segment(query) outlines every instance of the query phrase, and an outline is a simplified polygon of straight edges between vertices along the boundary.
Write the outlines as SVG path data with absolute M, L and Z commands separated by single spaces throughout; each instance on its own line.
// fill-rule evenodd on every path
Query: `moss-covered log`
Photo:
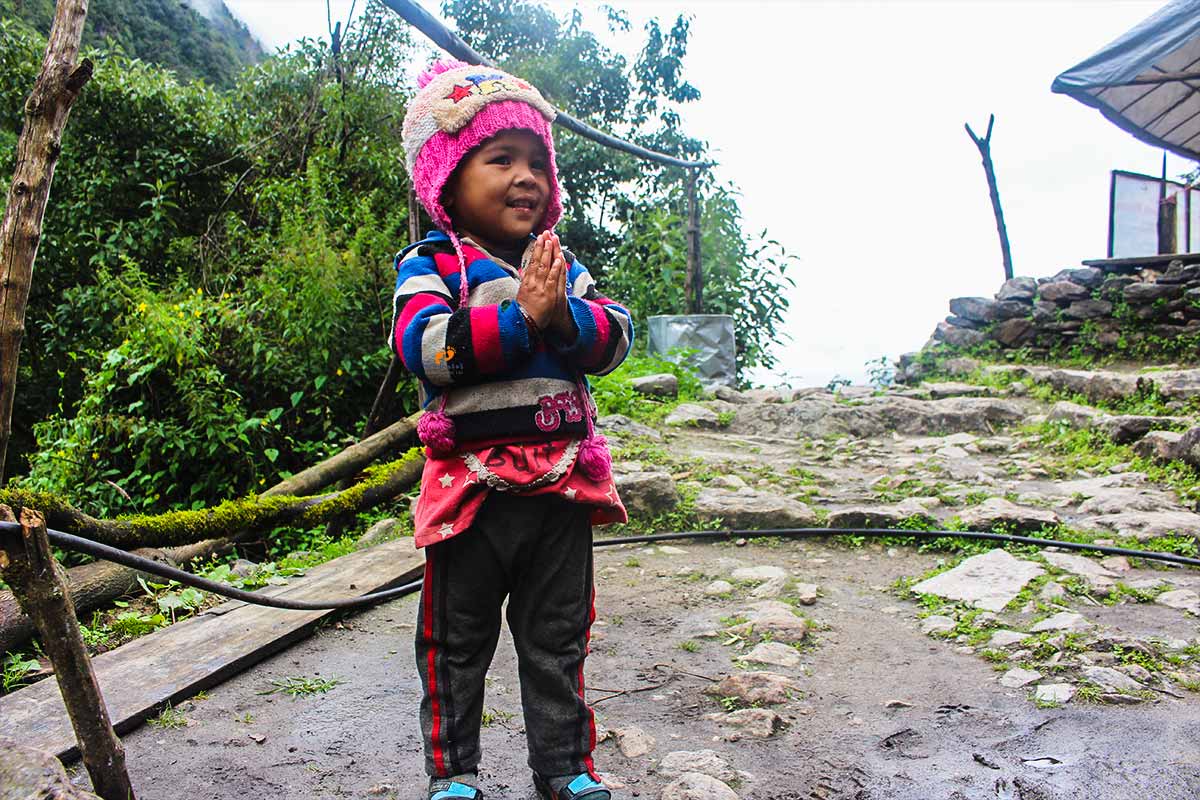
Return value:
M 399 460 L 368 468 L 364 480 L 346 490 L 319 496 L 291 496 L 272 489 L 262 495 L 225 501 L 213 508 L 170 512 L 111 520 L 92 517 L 51 494 L 15 489 L 0 490 L 0 502 L 17 510 L 27 507 L 37 509 L 45 515 L 49 527 L 123 549 L 190 545 L 209 539 L 241 536 L 288 524 L 306 527 L 317 525 L 340 513 L 358 512 L 395 497 L 418 480 L 424 463 L 421 451 L 414 448 Z M 303 488 L 305 484 L 292 479 L 285 483 Z
M 397 422 L 344 449 L 337 454 L 271 487 L 263 493 L 263 497 L 311 495 L 322 488 L 353 476 L 387 453 L 411 447 L 416 444 L 416 424 L 419 414 Z

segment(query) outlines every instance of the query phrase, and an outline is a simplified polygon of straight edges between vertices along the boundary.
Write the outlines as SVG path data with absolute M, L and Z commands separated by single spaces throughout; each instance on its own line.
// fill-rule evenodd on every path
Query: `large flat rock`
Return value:
M 1095 524 L 1125 535 L 1132 535 L 1140 541 L 1171 535 L 1200 537 L 1200 515 L 1186 511 L 1129 511 L 1120 513 L 1096 517 L 1091 521 Z
M 931 594 L 948 599 L 961 601 L 973 607 L 998 612 L 1014 599 L 1027 583 L 1045 572 L 1043 568 L 1032 562 L 1017 559 L 1002 549 L 995 549 L 986 553 L 968 558 L 955 568 L 914 585 L 911 591 L 922 594 Z
M 990 398 L 955 397 L 929 401 L 891 395 L 864 398 L 852 404 L 840 403 L 830 395 L 808 395 L 787 404 L 743 406 L 728 430 L 738 434 L 782 436 L 789 439 L 821 437 L 846 434 L 860 438 L 877 436 L 894 431 L 906 435 L 940 435 L 957 432 L 977 432 L 992 433 L 996 428 L 1016 424 L 1025 418 L 1026 406 L 1014 400 Z
M 753 529 L 803 527 L 816 526 L 817 518 L 815 512 L 805 504 L 790 498 L 746 488 L 734 491 L 706 487 L 697 497 L 694 506 L 697 516 L 708 521 L 720 519 L 725 527 L 737 529 Z

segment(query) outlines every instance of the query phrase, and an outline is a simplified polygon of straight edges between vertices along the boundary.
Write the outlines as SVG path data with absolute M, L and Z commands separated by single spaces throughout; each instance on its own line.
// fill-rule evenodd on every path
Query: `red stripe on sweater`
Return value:
M 498 372 L 505 367 L 499 325 L 499 315 L 495 307 L 470 308 L 470 329 L 474 359 L 481 372 L 488 373 Z
M 458 274 L 459 270 L 459 265 L 457 255 L 453 253 L 435 253 L 433 256 L 439 275 L 444 279 L 449 276 Z M 466 263 L 470 263 L 469 257 Z
M 423 590 L 424 607 L 424 636 L 429 647 L 427 657 L 428 690 L 431 700 L 431 742 L 434 765 L 439 777 L 445 777 L 447 773 L 442 745 L 440 741 L 442 720 L 439 698 L 437 694 L 436 667 L 436 648 L 433 644 L 433 611 L 434 601 L 432 589 L 433 552 L 427 549 Z
M 599 360 L 603 357 L 606 348 L 611 334 L 609 316 L 600 305 L 589 303 L 589 308 L 593 317 L 596 329 L 595 339 L 587 357 L 587 363 L 594 365 Z
M 439 305 L 445 306 L 446 302 L 444 298 L 432 293 L 422 293 L 413 296 L 405 302 L 396 321 L 396 327 L 393 333 L 397 353 L 403 354 L 403 336 L 409 325 L 418 313 L 427 308 Z M 414 365 L 407 365 L 411 371 Z

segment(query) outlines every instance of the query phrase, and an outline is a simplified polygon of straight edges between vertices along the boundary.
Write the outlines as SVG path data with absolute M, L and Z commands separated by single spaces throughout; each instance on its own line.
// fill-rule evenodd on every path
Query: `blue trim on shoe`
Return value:
M 456 798 L 467 798 L 470 800 L 480 800 L 483 796 L 478 788 L 457 782 L 453 782 L 444 790 L 439 791 L 431 796 L 428 800 L 453 800 Z
M 585 790 L 592 789 L 606 789 L 601 783 L 595 780 L 587 773 L 583 773 L 570 782 L 565 788 L 572 792 L 574 796 Z
M 582 773 L 574 778 L 565 786 L 557 792 L 551 790 L 549 784 L 542 776 L 535 772 L 534 777 L 535 786 L 543 800 L 574 800 L 578 798 L 582 800 L 611 800 L 611 791 L 589 773 Z

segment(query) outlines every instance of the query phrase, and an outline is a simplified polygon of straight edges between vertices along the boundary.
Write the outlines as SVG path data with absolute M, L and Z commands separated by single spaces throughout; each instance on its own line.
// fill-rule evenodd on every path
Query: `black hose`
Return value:
M 174 580 L 180 583 L 247 603 L 292 610 L 322 610 L 364 607 L 378 602 L 404 596 L 420 589 L 421 580 L 393 588 L 356 597 L 319 601 L 302 601 L 264 595 L 232 587 L 138 555 L 80 537 L 47 528 L 48 538 L 52 544 L 114 562 L 138 570 Z M 20 530 L 19 524 L 0 522 L 0 527 L 14 527 Z
M 908 537 L 926 539 L 959 538 L 1023 544 L 1143 558 L 1196 567 L 1200 567 L 1200 559 L 1170 553 L 1136 550 L 1095 544 L 1061 541 L 1044 538 L 974 531 L 916 530 L 877 528 L 784 528 L 780 529 L 741 529 L 677 532 L 608 539 L 596 542 L 595 546 L 664 541 L 679 539 L 719 539 L 767 537 L 790 538 L 809 538 L 846 535 L 864 536 L 871 538 L 894 537 Z
M 913 530 L 878 528 L 782 528 L 778 529 L 735 529 L 675 532 L 603 539 L 594 542 L 594 547 L 679 540 L 728 540 L 740 538 L 811 538 L 848 535 L 876 538 L 900 536 L 931 540 L 953 537 L 1067 549 L 1141 558 L 1200 568 L 1200 559 L 1175 554 L 1137 550 L 1094 544 L 1061 541 L 1034 537 L 973 531 Z M 216 594 L 254 604 L 292 610 L 318 610 L 360 608 L 413 593 L 421 589 L 422 581 L 416 581 L 396 587 L 356 597 L 319 601 L 301 601 L 269 596 L 235 588 L 116 548 L 52 529 L 47 529 L 48 538 L 55 545 L 101 558 Z M 0 530 L 21 531 L 18 523 L 0 522 Z

